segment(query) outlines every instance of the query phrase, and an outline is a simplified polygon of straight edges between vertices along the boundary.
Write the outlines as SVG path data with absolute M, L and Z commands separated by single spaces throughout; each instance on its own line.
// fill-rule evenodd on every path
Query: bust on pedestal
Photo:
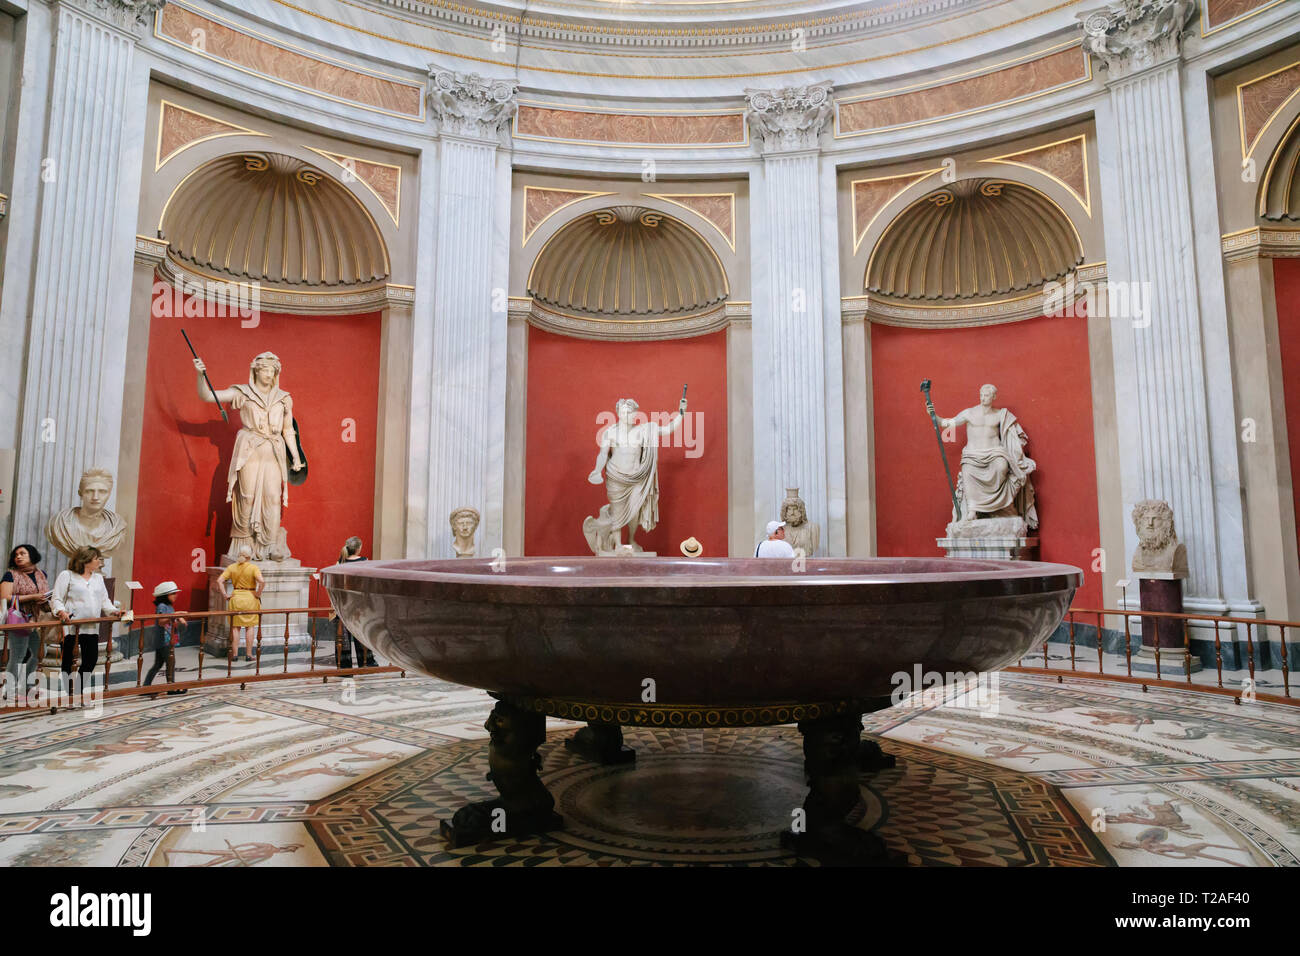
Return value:
M 1132 559 L 1132 572 L 1139 582 L 1140 607 L 1142 611 L 1183 613 L 1183 583 L 1189 572 L 1185 546 L 1176 539 L 1172 507 L 1163 500 L 1147 499 L 1138 502 L 1131 513 L 1140 543 Z M 1182 619 L 1146 616 L 1141 618 L 1142 647 L 1132 661 L 1134 671 L 1155 672 L 1157 648 L 1159 649 L 1161 674 L 1186 675 L 1188 665 L 1193 673 L 1201 669 L 1201 661 L 1194 656 L 1189 657 L 1185 635 L 1185 623 Z
M 1029 534 L 1039 526 L 1034 491 L 1029 475 L 1036 470 L 1036 463 L 1024 453 L 1028 438 L 1013 412 L 993 405 L 998 390 L 987 383 L 980 388 L 980 404 L 961 411 L 951 419 L 939 419 L 939 426 L 949 430 L 963 424 L 967 425 L 967 442 L 961 454 L 960 470 L 954 493 L 956 506 L 945 537 L 936 539 L 949 557 L 977 557 L 1007 560 L 1035 558 L 1039 538 Z
M 47 541 L 66 557 L 70 557 L 80 548 L 88 546 L 97 548 L 106 558 L 104 581 L 110 599 L 114 599 L 116 582 L 109 572 L 108 565 L 112 553 L 121 547 L 128 530 L 123 519 L 106 507 L 115 481 L 111 472 L 102 468 L 89 468 L 82 475 L 77 489 L 81 504 L 56 513 L 47 522 L 45 532 Z M 43 667 L 58 667 L 59 645 L 47 645 Z M 124 658 L 114 641 L 107 645 L 108 659 L 114 663 Z M 112 637 L 113 624 L 100 624 L 100 639 L 107 641 Z

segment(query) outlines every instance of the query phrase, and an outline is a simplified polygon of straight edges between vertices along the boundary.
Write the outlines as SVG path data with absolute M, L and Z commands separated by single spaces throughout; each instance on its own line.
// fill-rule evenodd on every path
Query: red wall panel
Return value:
M 241 328 L 240 318 L 182 317 L 158 313 L 171 311 L 157 302 L 150 328 L 133 573 L 149 592 L 162 580 L 173 579 L 182 587 L 181 609 L 200 609 L 206 607 L 206 576 L 191 570 L 193 548 L 203 548 L 211 565 L 229 545 L 231 507 L 226 501 L 227 471 L 240 417 L 227 405 L 230 423 L 223 422 L 216 406 L 199 399 L 192 359 L 179 330 L 184 327 L 218 389 L 247 381 L 252 357 L 272 350 L 282 361 L 281 387 L 291 394 L 309 467 L 307 483 L 289 488 L 289 507 L 282 512 L 291 554 L 306 566 L 321 567 L 334 563 L 344 540 L 353 533 L 363 538 L 369 555 L 374 519 L 374 488 L 381 324 L 379 314 L 315 317 L 262 313 L 257 327 Z M 343 419 L 355 419 L 355 441 L 345 441 Z M 145 610 L 143 598 L 135 609 Z
M 728 520 L 726 331 L 685 339 L 650 342 L 596 342 L 569 337 L 529 328 L 525 527 L 526 555 L 575 555 L 591 553 L 582 532 L 582 521 L 607 501 L 603 485 L 587 484 L 597 453 L 598 414 L 612 411 L 617 398 L 633 397 L 644 413 L 675 412 L 686 382 L 693 434 L 671 436 L 659 453 L 660 523 L 652 532 L 638 531 L 637 543 L 664 556 L 680 556 L 679 543 L 691 535 L 702 541 L 706 555 L 725 556 L 728 552 Z M 682 446 L 685 437 L 694 439 L 694 450 Z
M 1300 259 L 1274 258 L 1273 265 L 1280 352 L 1292 481 L 1292 493 L 1297 515 L 1300 516 Z
M 1092 572 L 1093 549 L 1100 546 L 1087 324 L 1084 317 L 1043 317 L 1009 325 L 951 330 L 927 330 L 874 325 L 870 327 L 875 439 L 878 554 L 885 556 L 942 554 L 936 543 L 951 517 L 951 500 L 934 434 L 919 387 L 923 378 L 932 379 L 935 408 L 941 417 L 953 417 L 959 410 L 979 403 L 979 387 L 988 381 L 998 387 L 997 407 L 1009 407 L 1028 434 L 1027 454 L 1038 463 L 1032 479 L 1037 498 L 1041 560 L 1072 564 L 1084 570 L 1084 583 L 1074 602 L 1080 606 L 1101 606 L 1101 575 Z M 955 481 L 966 436 L 964 425 L 956 430 L 956 441 L 944 445 Z M 1124 563 L 1124 555 L 1109 555 L 1110 563 Z

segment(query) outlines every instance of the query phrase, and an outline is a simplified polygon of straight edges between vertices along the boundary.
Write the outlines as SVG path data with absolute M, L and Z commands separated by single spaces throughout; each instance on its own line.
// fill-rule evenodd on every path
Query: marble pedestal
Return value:
M 937 545 L 945 551 L 947 557 L 964 558 L 979 558 L 1001 560 L 1036 560 L 1039 538 L 1030 535 L 1025 521 L 1020 518 L 984 518 L 950 523 L 947 528 L 947 536 L 936 539 Z
M 317 569 L 302 567 L 298 560 L 291 558 L 283 562 L 263 561 L 257 563 L 265 581 L 261 604 L 263 611 L 273 611 L 278 608 L 305 608 L 309 606 L 312 575 Z M 261 643 L 263 654 L 283 651 L 286 638 L 286 616 L 282 614 L 266 614 L 262 616 Z M 230 619 L 225 617 L 208 618 L 207 632 L 203 642 L 205 653 L 228 656 L 230 644 Z M 310 647 L 308 615 L 304 612 L 288 615 L 287 637 L 290 651 Z M 227 603 L 218 581 L 225 567 L 208 567 L 209 609 L 226 609 Z
M 1156 674 L 1156 646 L 1160 651 L 1160 676 L 1164 678 L 1186 676 L 1188 663 L 1188 653 L 1184 638 L 1184 620 L 1173 618 L 1140 617 L 1142 646 L 1132 660 L 1132 670 Z M 1139 572 L 1134 575 L 1139 580 L 1140 609 L 1144 611 L 1182 613 L 1184 609 L 1182 590 L 1186 572 Z M 1193 655 L 1190 659 L 1191 672 L 1198 672 L 1203 667 L 1200 659 Z

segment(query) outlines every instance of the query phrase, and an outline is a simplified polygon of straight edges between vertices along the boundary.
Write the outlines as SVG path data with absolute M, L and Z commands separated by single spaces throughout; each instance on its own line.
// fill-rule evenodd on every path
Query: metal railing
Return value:
M 334 631 L 335 666 L 318 666 L 319 624 L 332 610 L 327 606 L 249 611 L 203 611 L 132 615 L 127 620 L 117 617 L 75 618 L 66 623 L 52 619 L 0 626 L 0 647 L 6 669 L 9 662 L 11 631 L 35 631 L 39 633 L 37 671 L 47 671 L 44 661 L 48 645 L 58 642 L 62 659 L 62 644 L 72 639 L 71 672 L 80 672 L 82 639 L 93 636 L 102 653 L 92 672 L 103 677 L 102 698 L 110 699 L 218 686 L 283 680 L 393 674 L 405 675 L 405 669 L 396 666 L 338 667 L 346 637 L 340 619 L 327 626 Z M 146 656 L 157 651 L 155 642 L 146 646 L 149 627 L 168 621 L 199 622 L 198 673 L 194 679 L 150 684 L 143 683 Z M 213 623 L 224 618 L 230 651 L 235 647 L 230 619 L 250 615 L 257 615 L 252 671 L 236 671 L 234 654 L 214 655 L 205 650 Z M 26 688 L 9 688 L 6 677 L 6 696 L 0 700 L 0 715 L 36 708 L 65 706 L 66 694 L 49 695 L 49 702 L 19 700 L 26 697 Z M 290 669 L 292 618 L 306 614 L 305 634 L 309 651 L 306 666 Z M 135 669 L 135 681 L 112 685 L 114 644 L 135 652 L 135 661 L 118 663 L 117 674 L 124 665 Z M 264 621 L 283 617 L 283 648 L 264 653 Z M 115 635 L 78 633 L 80 624 L 107 624 L 123 626 L 126 632 Z M 175 675 L 175 646 L 167 646 L 168 673 Z M 160 627 L 152 636 L 154 642 L 167 639 Z M 265 630 L 277 630 L 268 622 Z M 33 676 L 28 664 L 28 681 Z
M 1247 688 L 1224 687 L 1224 638 L 1240 631 L 1245 636 L 1246 668 L 1253 698 L 1277 703 L 1300 704 L 1300 699 L 1291 694 L 1287 631 L 1300 628 L 1300 622 L 1217 615 L 1139 610 L 1070 608 L 1064 623 L 1068 631 L 1069 672 L 1081 676 L 1135 684 L 1188 689 L 1236 697 L 1239 703 Z M 1257 667 L 1257 644 L 1269 645 L 1268 628 L 1276 628 L 1278 632 L 1282 695 L 1254 691 Z M 1212 626 L 1216 673 L 1214 686 L 1193 680 L 1191 628 L 1195 625 L 1208 632 Z M 1124 673 L 1107 673 L 1104 652 L 1104 621 L 1109 616 L 1123 619 L 1124 651 Z M 1145 645 L 1154 658 L 1154 678 L 1133 673 L 1133 654 L 1144 646 L 1140 639 L 1135 649 L 1130 618 L 1138 618 L 1157 635 L 1154 644 Z M 1077 619 L 1095 618 L 1097 670 L 1079 670 L 1076 636 Z M 1180 622 L 1183 642 L 1181 648 L 1160 645 L 1155 621 L 1162 619 Z M 1062 676 L 1064 668 L 1050 666 L 1048 641 L 1042 647 L 1043 667 L 1025 666 L 1023 662 L 1034 657 L 1022 658 L 1020 665 L 1005 668 L 1010 671 Z M 1178 652 L 1176 665 L 1162 668 L 1161 655 Z M 1181 677 L 1174 678 L 1175 671 L 1181 671 Z

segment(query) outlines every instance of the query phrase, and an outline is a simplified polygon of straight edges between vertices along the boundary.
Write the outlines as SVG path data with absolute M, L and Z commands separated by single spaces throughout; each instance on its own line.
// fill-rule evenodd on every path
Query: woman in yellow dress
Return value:
M 259 567 L 252 561 L 252 550 L 247 544 L 239 548 L 239 561 L 224 568 L 218 582 L 226 597 L 228 611 L 255 612 L 261 609 L 260 598 L 265 582 Z M 251 661 L 254 657 L 254 629 L 259 625 L 260 615 L 253 613 L 242 613 L 233 615 L 230 621 L 231 635 L 230 659 L 234 661 L 243 657 L 243 651 L 237 659 L 236 654 L 242 639 L 247 646 L 247 659 Z

